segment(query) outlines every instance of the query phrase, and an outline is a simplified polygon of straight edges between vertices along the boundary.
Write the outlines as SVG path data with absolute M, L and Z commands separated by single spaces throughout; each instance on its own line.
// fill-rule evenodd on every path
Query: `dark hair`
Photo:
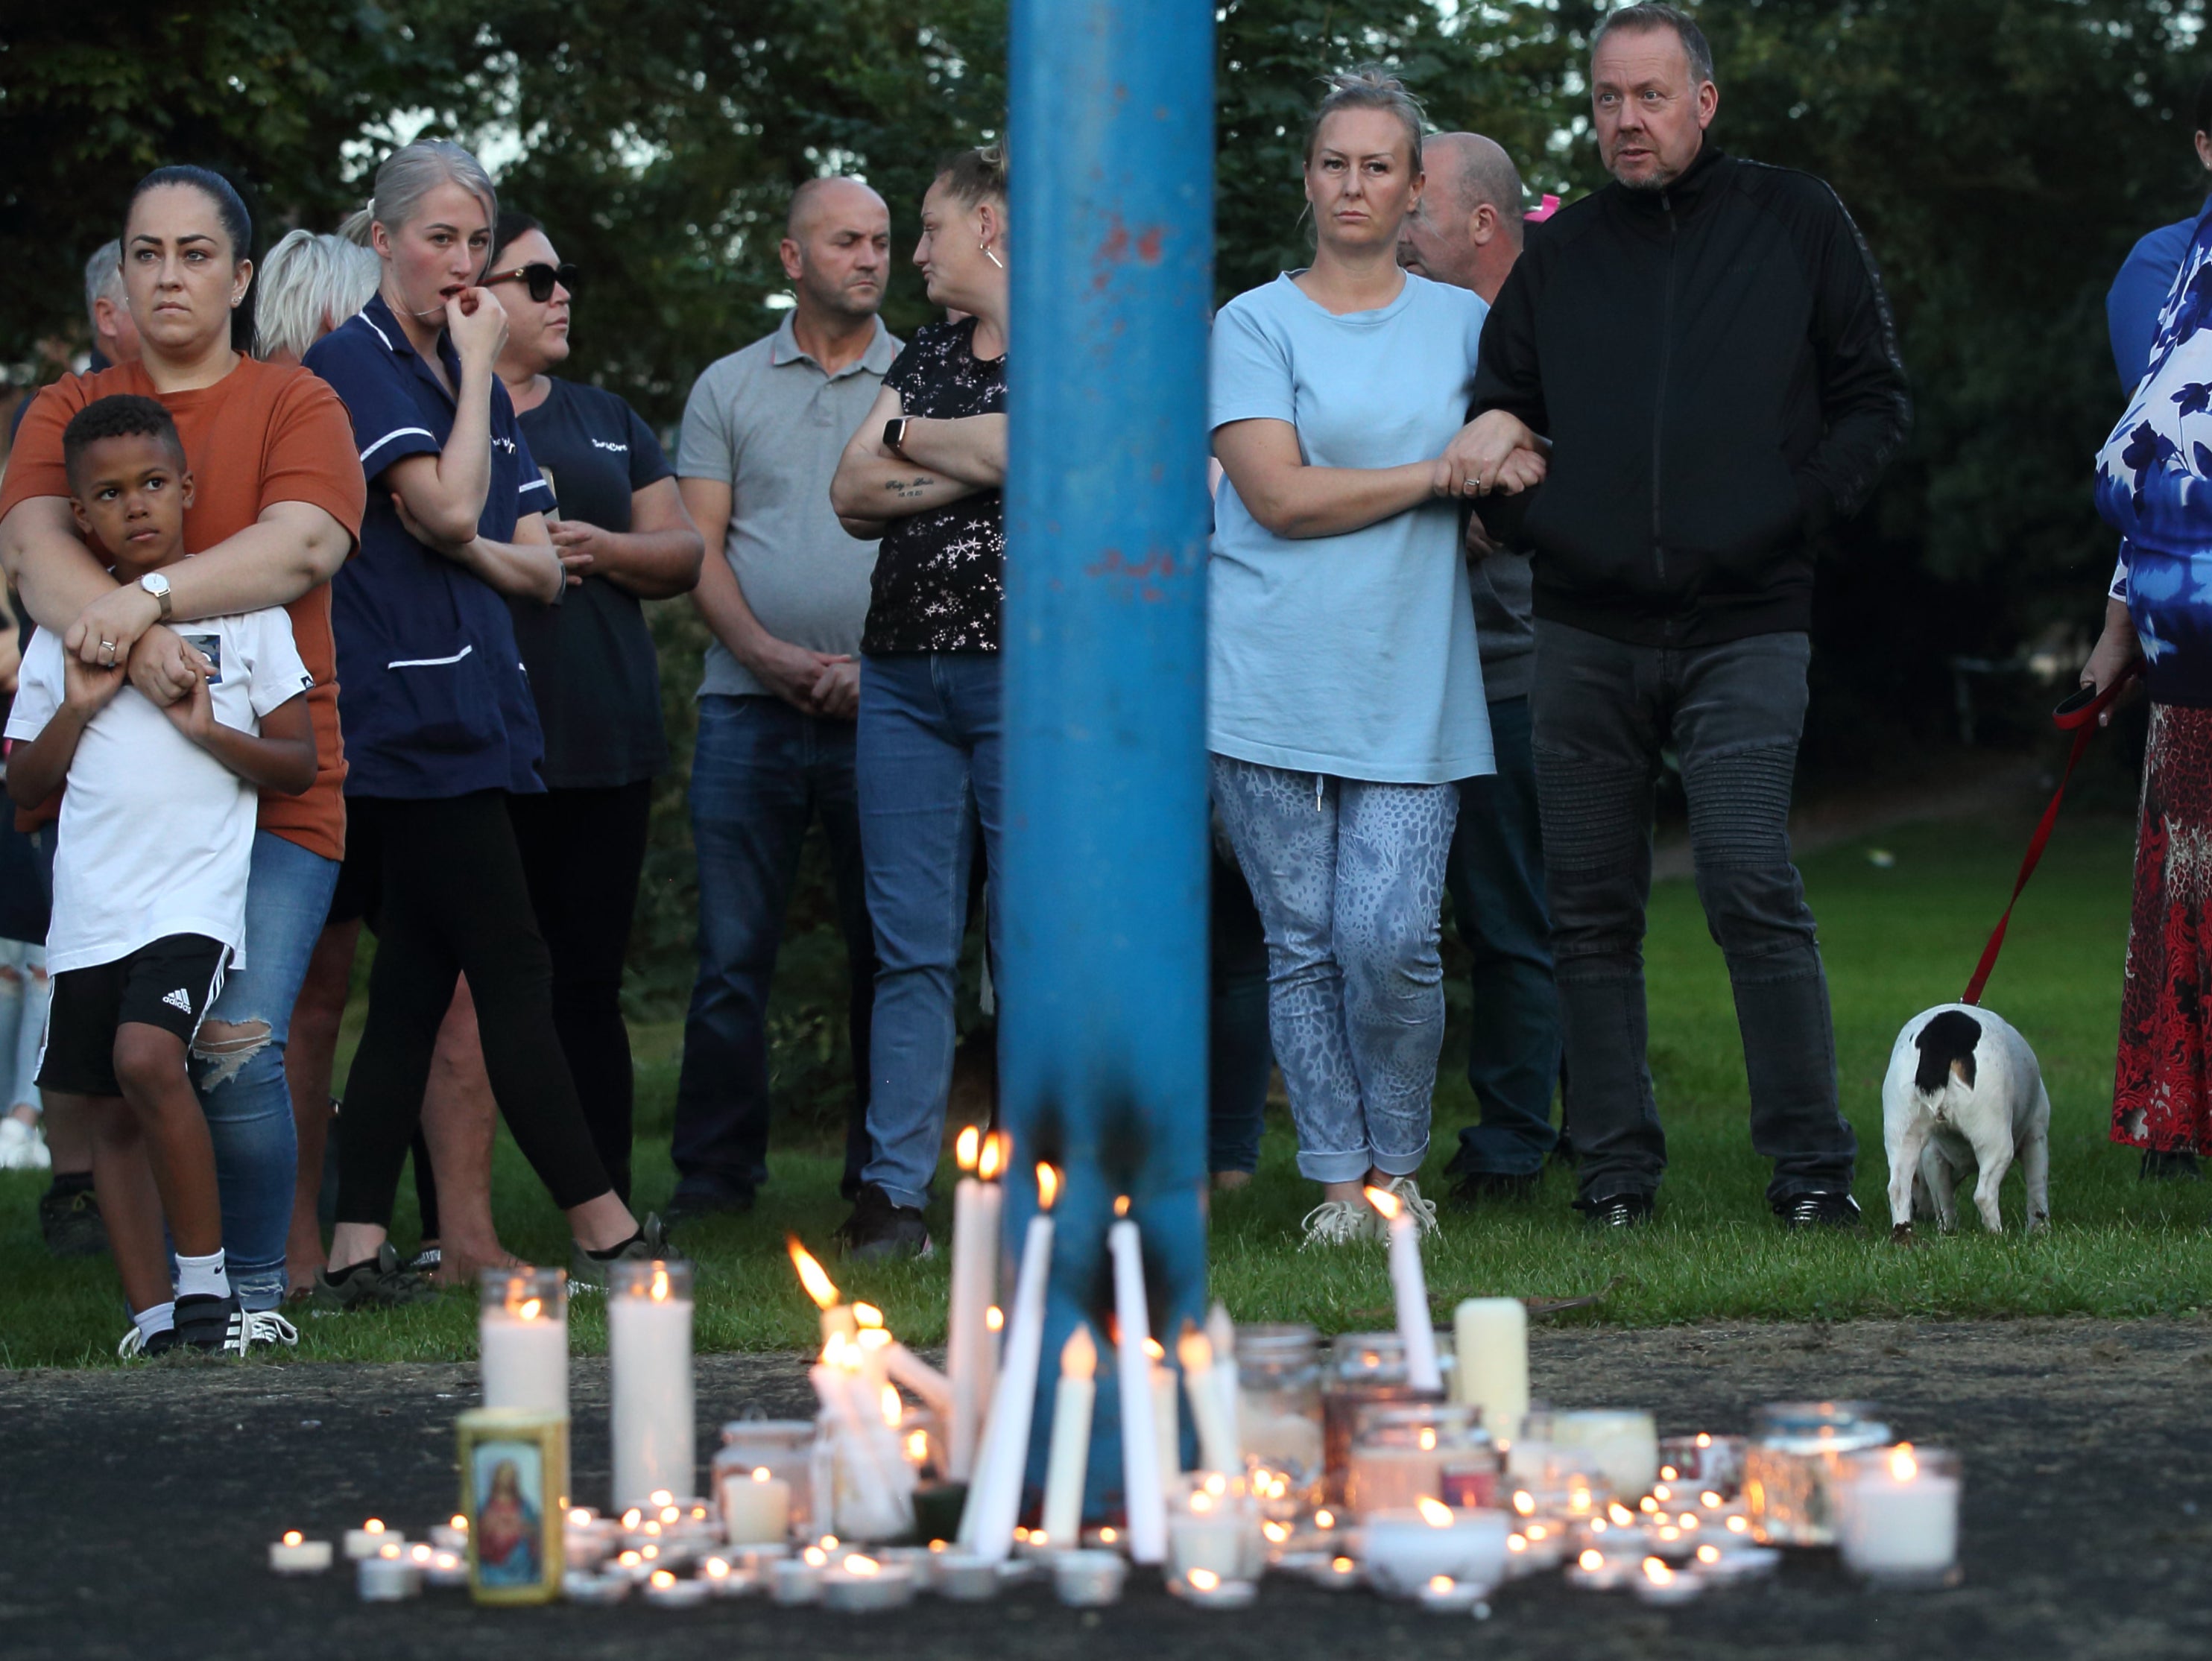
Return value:
M 514 241 L 532 233 L 543 233 L 544 228 L 541 221 L 532 215 L 514 209 L 501 209 L 497 216 L 494 229 L 492 247 L 485 270 L 489 270 L 496 268 L 508 246 Z
M 93 401 L 78 412 L 65 427 L 63 436 L 64 468 L 73 488 L 76 485 L 79 464 L 85 452 L 94 443 L 118 438 L 147 435 L 166 442 L 181 470 L 186 461 L 179 436 L 169 412 L 154 398 L 138 395 L 110 395 Z
M 1375 109 L 1394 116 L 1405 129 L 1409 144 L 1409 171 L 1417 175 L 1421 173 L 1425 112 L 1400 79 L 1382 67 L 1370 64 L 1322 78 L 1328 88 L 1309 122 L 1304 149 L 1304 161 L 1310 167 L 1322 125 L 1331 115 L 1349 109 Z
M 1002 143 L 950 152 L 939 161 L 934 179 L 944 182 L 949 194 L 971 208 L 988 199 L 1006 203 L 1007 193 L 1007 167 L 1006 147 Z
M 2199 81 L 2194 98 L 2192 113 L 2192 133 L 2212 131 L 2212 72 L 2209 72 Z
M 157 168 L 143 177 L 132 191 L 125 217 L 126 234 L 129 215 L 139 198 L 154 189 L 180 185 L 197 189 L 210 201 L 231 246 L 234 263 L 252 256 L 252 222 L 241 197 L 226 179 L 209 168 L 188 165 L 173 165 Z
M 1604 15 L 1590 36 L 1589 45 L 1593 57 L 1601 41 L 1617 27 L 1639 32 L 1671 28 L 1681 43 L 1691 70 L 1692 86 L 1715 81 L 1715 67 L 1711 46 L 1700 28 L 1684 10 L 1659 0 L 1642 0 Z

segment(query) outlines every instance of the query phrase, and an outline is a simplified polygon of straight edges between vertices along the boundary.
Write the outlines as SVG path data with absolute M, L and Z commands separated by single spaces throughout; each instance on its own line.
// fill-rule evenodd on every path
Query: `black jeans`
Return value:
M 647 846 L 653 781 L 647 779 L 614 787 L 551 790 L 543 794 L 510 796 L 508 804 L 535 916 L 550 955 L 552 1009 L 564 1054 L 602 1165 L 616 1193 L 627 1203 L 630 1195 L 635 1076 L 628 1029 L 620 1006 L 624 965 Z
M 437 801 L 351 797 L 349 814 L 376 840 L 380 870 L 380 931 L 367 1021 L 337 1123 L 342 1157 L 337 1221 L 388 1227 L 397 1184 L 416 1129 L 438 1031 L 461 973 L 467 973 L 477 1009 L 486 1067 L 495 1100 L 516 1143 L 561 1209 L 568 1209 L 608 1191 L 611 1185 L 584 1115 L 553 1017 L 551 961 L 537 925 L 504 791 L 483 791 Z
M 1839 1112 L 1831 1011 L 1814 921 L 1788 846 L 1787 815 L 1808 692 L 1808 636 L 1777 633 L 1689 651 L 1631 645 L 1558 624 L 1540 622 L 1534 704 L 1534 743 L 1557 977 L 1565 1023 L 1567 1116 L 1580 1156 L 1580 1204 L 1656 1190 L 1667 1161 L 1650 1071 L 1642 948 L 1650 881 L 1654 791 L 1663 745 L 1675 748 L 1687 800 L 1696 882 L 1711 933 L 1727 960 L 1748 1072 L 1753 1146 L 1774 1166 L 1766 1195 L 1776 1204 L 1807 1192 L 1849 1191 L 1856 1153 L 1853 1131 Z

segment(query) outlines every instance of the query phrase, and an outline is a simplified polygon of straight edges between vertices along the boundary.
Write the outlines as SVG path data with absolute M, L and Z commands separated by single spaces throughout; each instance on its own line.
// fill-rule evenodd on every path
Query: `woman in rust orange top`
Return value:
M 329 581 L 351 553 L 359 530 L 366 490 L 345 407 L 311 372 L 256 361 L 233 347 L 233 317 L 252 283 L 251 225 L 242 202 L 222 177 L 198 167 L 163 167 L 140 181 L 129 207 L 121 248 L 124 285 L 144 348 L 139 361 L 58 381 L 40 392 L 23 421 L 0 492 L 0 558 L 33 617 L 86 664 L 127 663 L 132 685 L 163 705 L 188 691 L 195 674 L 173 623 L 283 604 L 314 687 L 308 694 L 319 761 L 316 784 L 302 797 L 264 797 L 252 856 L 244 967 L 230 973 L 193 1046 L 194 1074 L 216 1145 L 230 1284 L 249 1312 L 281 1301 L 296 1145 L 283 1057 L 291 1009 L 337 876 L 346 828 Z M 117 392 L 153 396 L 169 411 L 182 438 L 197 490 L 185 519 L 185 545 L 197 557 L 134 585 L 120 586 L 77 539 L 67 497 L 60 434 L 71 416 L 92 400 Z M 140 1199 L 155 1205 L 149 1173 Z

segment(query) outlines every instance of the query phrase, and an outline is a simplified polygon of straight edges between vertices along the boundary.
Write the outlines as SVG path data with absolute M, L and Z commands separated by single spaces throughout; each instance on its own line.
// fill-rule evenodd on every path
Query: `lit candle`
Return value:
M 948 1376 L 928 1364 L 887 1332 L 880 1312 L 866 1302 L 850 1306 L 858 1327 L 857 1338 L 864 1351 L 872 1354 L 884 1375 L 912 1393 L 939 1416 L 940 1423 L 950 1423 L 953 1403 Z
M 992 1339 L 984 1312 L 995 1305 L 1004 1190 L 995 1179 L 1004 1155 L 999 1136 L 981 1137 L 973 1125 L 962 1131 L 956 1145 L 957 1160 L 963 1174 L 956 1185 L 948 1319 L 947 1370 L 952 1408 L 946 1418 L 949 1473 L 954 1482 L 965 1482 L 971 1477 L 994 1368 L 990 1352 Z
M 359 1558 L 356 1566 L 358 1595 L 362 1601 L 399 1601 L 420 1595 L 422 1576 L 418 1567 L 405 1556 L 403 1547 L 395 1543 L 385 1543 L 374 1554 Z
M 1085 1549 L 1056 1553 L 1053 1564 L 1054 1591 L 1060 1603 L 1070 1607 L 1091 1607 L 1113 1603 L 1121 1597 L 1128 1564 L 1116 1551 Z
M 344 1555 L 350 1560 L 360 1561 L 378 1555 L 385 1543 L 404 1543 L 405 1535 L 396 1531 L 389 1531 L 381 1520 L 371 1518 L 360 1529 L 348 1529 L 343 1537 Z
M 285 1532 L 281 1541 L 270 1546 L 270 1567 L 281 1574 L 299 1574 L 325 1572 L 331 1567 L 333 1557 L 331 1543 L 326 1540 L 306 1540 L 297 1530 Z
M 1179 1396 L 1176 1373 L 1165 1364 L 1165 1349 L 1157 1340 L 1147 1337 L 1144 1345 L 1149 1369 L 1149 1386 L 1153 1403 L 1152 1412 L 1157 1460 L 1164 1494 L 1174 1488 L 1182 1472 Z
M 1117 1379 L 1121 1409 L 1125 1496 L 1130 1556 L 1139 1563 L 1159 1563 L 1166 1553 L 1166 1512 L 1159 1463 L 1150 1361 L 1146 1351 L 1151 1329 L 1138 1226 L 1124 1215 L 1109 1227 L 1108 1239 L 1113 1268 L 1115 1303 Z
M 618 1507 L 638 1506 L 659 1489 L 678 1494 L 693 1492 L 696 1474 L 692 1361 L 692 1266 L 685 1261 L 619 1261 L 610 1266 L 607 1301 L 611 1374 L 613 1499 Z
M 1216 1573 L 1225 1580 L 1254 1579 L 1265 1569 L 1266 1558 L 1256 1506 L 1240 1485 L 1234 1491 L 1220 1472 L 1210 1473 L 1170 1512 L 1167 1572 L 1171 1581 L 1200 1569 Z
M 1528 1372 L 1526 1307 L 1518 1298 L 1468 1299 L 1458 1305 L 1454 1319 L 1456 1361 L 1452 1394 L 1455 1401 L 1480 1409 L 1482 1426 L 1498 1440 L 1510 1443 L 1516 1438 L 1528 1404 Z
M 732 1470 L 723 1476 L 720 1499 L 726 1539 L 732 1546 L 765 1545 L 785 1542 L 789 1531 L 791 1485 L 787 1480 L 777 1477 L 764 1465 L 747 1473 Z
M 1182 1367 L 1184 1391 L 1189 1401 L 1203 1469 L 1224 1473 L 1241 1473 L 1244 1467 L 1233 1415 L 1233 1396 L 1224 1402 L 1213 1344 L 1194 1325 L 1187 1323 L 1176 1350 Z
M 1410 1209 L 1389 1191 L 1370 1186 L 1364 1191 L 1370 1204 L 1388 1221 L 1389 1273 L 1393 1286 L 1398 1327 L 1404 1345 L 1407 1385 L 1417 1394 L 1439 1391 L 1442 1384 L 1419 1240 L 1418 1224 Z
M 1381 1591 L 1401 1597 L 1414 1597 L 1436 1575 L 1446 1575 L 1457 1583 L 1490 1587 L 1505 1576 L 1509 1531 L 1504 1513 L 1494 1511 L 1458 1512 L 1425 1496 L 1413 1508 L 1378 1511 L 1364 1519 L 1367 1578 Z
M 1212 1353 L 1214 1382 L 1234 1453 L 1234 1469 L 1242 1469 L 1244 1452 L 1241 1418 L 1241 1395 L 1235 1325 L 1224 1302 L 1217 1299 L 1209 1312 L 1205 1331 Z
M 838 1290 L 819 1263 L 802 1245 L 796 1235 L 787 1235 L 787 1249 L 805 1292 L 821 1311 L 820 1331 L 825 1344 L 834 1337 L 853 1337 L 858 1329 L 853 1311 L 842 1301 Z
M 686 1608 L 696 1606 L 713 1595 L 713 1588 L 707 1581 L 697 1579 L 679 1579 L 672 1572 L 663 1569 L 653 1572 L 646 1584 L 645 1594 L 648 1601 L 659 1607 Z
M 1256 1585 L 1250 1580 L 1225 1579 L 1216 1572 L 1200 1567 L 1170 1582 L 1170 1589 L 1197 1606 L 1223 1611 L 1248 1608 L 1256 1596 Z
M 826 1607 L 845 1612 L 869 1612 L 902 1607 L 912 1601 L 915 1585 L 915 1573 L 908 1562 L 881 1560 L 855 1553 L 844 1558 L 842 1563 L 823 1571 L 820 1598 Z
M 1960 1483 L 1956 1457 L 1941 1450 L 1917 1450 L 1909 1443 L 1855 1456 L 1842 1494 L 1838 1542 L 1844 1566 L 1880 1583 L 1902 1586 L 1944 1585 L 1954 1573 L 1957 1552 L 1957 1515 Z
M 1039 1369 L 1054 1229 L 1050 1209 L 1059 1189 L 1059 1173 L 1048 1164 L 1036 1166 L 1040 1207 L 1030 1222 L 1017 1282 L 1014 1307 L 976 1470 L 971 1481 L 961 1530 L 963 1547 L 987 1559 L 1001 1561 L 1010 1551 L 1024 1484 Z
M 568 1415 L 569 1403 L 566 1271 L 526 1268 L 517 1270 L 485 1269 L 480 1275 L 479 1345 L 483 1406 L 492 1408 L 515 1408 Z
M 890 1538 L 911 1526 L 912 1472 L 901 1458 L 892 1428 L 887 1425 L 880 1401 L 871 1401 L 867 1376 L 857 1343 L 842 1335 L 833 1334 L 809 1376 L 831 1424 L 829 1521 L 842 1531 L 865 1538 Z
M 1042 1527 L 1052 1542 L 1073 1544 L 1079 1536 L 1096 1385 L 1097 1350 L 1087 1324 L 1079 1323 L 1063 1348 L 1054 1401 L 1042 1514 Z

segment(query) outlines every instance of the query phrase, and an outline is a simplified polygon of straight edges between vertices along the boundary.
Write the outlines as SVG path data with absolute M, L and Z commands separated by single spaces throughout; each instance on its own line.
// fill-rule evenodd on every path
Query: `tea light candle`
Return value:
M 1208 1570 L 1227 1581 L 1255 1578 L 1265 1562 L 1254 1508 L 1243 1497 L 1210 1494 L 1201 1488 L 1189 1495 L 1185 1506 L 1170 1512 L 1167 1571 L 1170 1576 L 1187 1578 L 1193 1570 Z
M 459 1553 L 465 1553 L 468 1538 L 468 1524 L 466 1515 L 456 1512 L 445 1523 L 432 1525 L 428 1531 L 429 1544 L 438 1549 Z
M 821 1600 L 827 1608 L 848 1613 L 871 1612 L 903 1607 L 913 1601 L 916 1578 L 911 1564 L 882 1561 L 858 1553 L 846 1557 L 842 1563 L 822 1572 Z
M 1314 1573 L 1314 1583 L 1326 1590 L 1347 1590 L 1358 1584 L 1359 1579 L 1357 1563 L 1349 1556 L 1339 1555 L 1328 1559 L 1325 1565 Z
M 1108 1242 L 1113 1266 L 1117 1343 L 1117 1372 L 1129 1555 L 1139 1563 L 1159 1563 L 1166 1551 L 1165 1489 L 1161 1479 L 1150 1361 L 1145 1351 L 1151 1329 L 1138 1225 L 1124 1215 L 1109 1228 Z
M 1197 1567 L 1181 1579 L 1170 1580 L 1170 1588 L 1198 1607 L 1220 1611 L 1241 1609 L 1249 1606 L 1256 1597 L 1256 1585 L 1250 1580 L 1226 1579 L 1207 1569 Z
M 948 1551 L 936 1554 L 931 1566 L 930 1584 L 939 1595 L 951 1601 L 967 1602 L 988 1601 L 998 1597 L 1001 1579 L 998 1564 L 975 1554 Z
M 465 1555 L 450 1550 L 434 1549 L 422 1571 L 426 1582 L 430 1585 L 442 1587 L 465 1586 L 469 1581 L 469 1568 Z
M 1956 1457 L 1941 1450 L 1918 1450 L 1905 1443 L 1855 1457 L 1842 1490 L 1838 1543 L 1844 1566 L 1880 1584 L 1901 1587 L 1948 1585 L 1956 1573 L 1957 1513 L 1960 1487 Z
M 1079 1535 L 1096 1386 L 1097 1350 L 1087 1324 L 1079 1323 L 1063 1347 L 1052 1422 L 1042 1520 L 1046 1535 L 1051 1540 L 1074 1543 Z
M 399 1545 L 386 1544 L 377 1555 L 359 1558 L 356 1567 L 358 1595 L 362 1601 L 400 1601 L 420 1595 L 421 1574 L 416 1566 L 407 1559 Z
M 617 1573 L 602 1574 L 571 1569 L 563 1575 L 562 1591 L 565 1599 L 576 1603 L 603 1606 L 620 1603 L 628 1597 L 633 1583 L 627 1575 Z
M 1425 1610 L 1443 1614 L 1467 1614 L 1486 1596 L 1488 1588 L 1480 1585 L 1460 1582 L 1447 1575 L 1440 1574 L 1431 1579 L 1419 1592 L 1418 1600 Z
M 1127 1571 L 1127 1561 L 1114 1551 L 1085 1549 L 1056 1554 L 1052 1565 L 1055 1593 L 1060 1603 L 1071 1607 L 1095 1607 L 1114 1603 L 1121 1597 Z
M 1674 1605 L 1694 1600 L 1702 1592 L 1703 1585 L 1698 1577 L 1691 1573 L 1678 1573 L 1656 1556 L 1644 1558 L 1641 1575 L 1632 1582 L 1636 1597 L 1643 1603 L 1657 1605 Z
M 1694 1557 L 1694 1570 L 1699 1579 L 1710 1584 L 1723 1585 L 1763 1577 L 1778 1567 L 1782 1555 L 1780 1549 L 1746 1545 L 1731 1548 L 1709 1542 L 1698 1547 Z
M 656 1570 L 646 1584 L 645 1595 L 648 1602 L 659 1607 L 679 1609 L 696 1607 L 712 1595 L 713 1588 L 705 1581 L 698 1579 L 679 1579 L 672 1571 Z
M 1413 1508 L 1381 1510 L 1365 1518 L 1363 1531 L 1367 1579 L 1385 1593 L 1413 1598 L 1434 1577 L 1441 1575 L 1488 1588 L 1505 1577 L 1508 1529 L 1505 1514 L 1493 1511 L 1458 1512 L 1425 1497 Z
M 659 1491 L 686 1494 L 693 1490 L 695 1470 L 692 1354 L 692 1267 L 685 1262 L 629 1261 L 610 1265 L 606 1303 L 611 1363 L 613 1490 L 616 1505 L 629 1507 Z
M 756 1466 L 749 1474 L 733 1470 L 725 1475 L 721 1483 L 720 1510 L 726 1541 L 732 1546 L 749 1546 L 784 1542 L 789 1531 L 791 1487 L 787 1480 L 775 1476 L 766 1466 Z
M 1455 1364 L 1452 1392 L 1455 1400 L 1480 1409 L 1482 1426 L 1496 1439 L 1507 1443 L 1516 1438 L 1528 1407 L 1528 1373 L 1526 1307 L 1518 1298 L 1468 1299 L 1458 1305 L 1454 1318 Z
M 483 1406 L 524 1409 L 567 1415 L 570 1411 L 566 1272 L 559 1269 L 485 1269 L 480 1276 L 479 1345 Z
M 333 1561 L 333 1548 L 328 1540 L 306 1540 L 299 1531 L 291 1530 L 269 1549 L 270 1568 L 278 1573 L 290 1575 L 327 1572 Z
M 1603 1552 L 1593 1547 L 1583 1550 L 1576 1561 L 1566 1567 L 1564 1577 L 1569 1585 L 1590 1591 L 1612 1591 L 1625 1585 L 1633 1572 L 1626 1564 L 1616 1560 L 1608 1560 Z
M 371 1518 L 360 1529 L 348 1529 L 343 1537 L 344 1554 L 348 1559 L 358 1561 L 377 1556 L 386 1543 L 404 1544 L 404 1533 L 388 1530 L 380 1519 Z

